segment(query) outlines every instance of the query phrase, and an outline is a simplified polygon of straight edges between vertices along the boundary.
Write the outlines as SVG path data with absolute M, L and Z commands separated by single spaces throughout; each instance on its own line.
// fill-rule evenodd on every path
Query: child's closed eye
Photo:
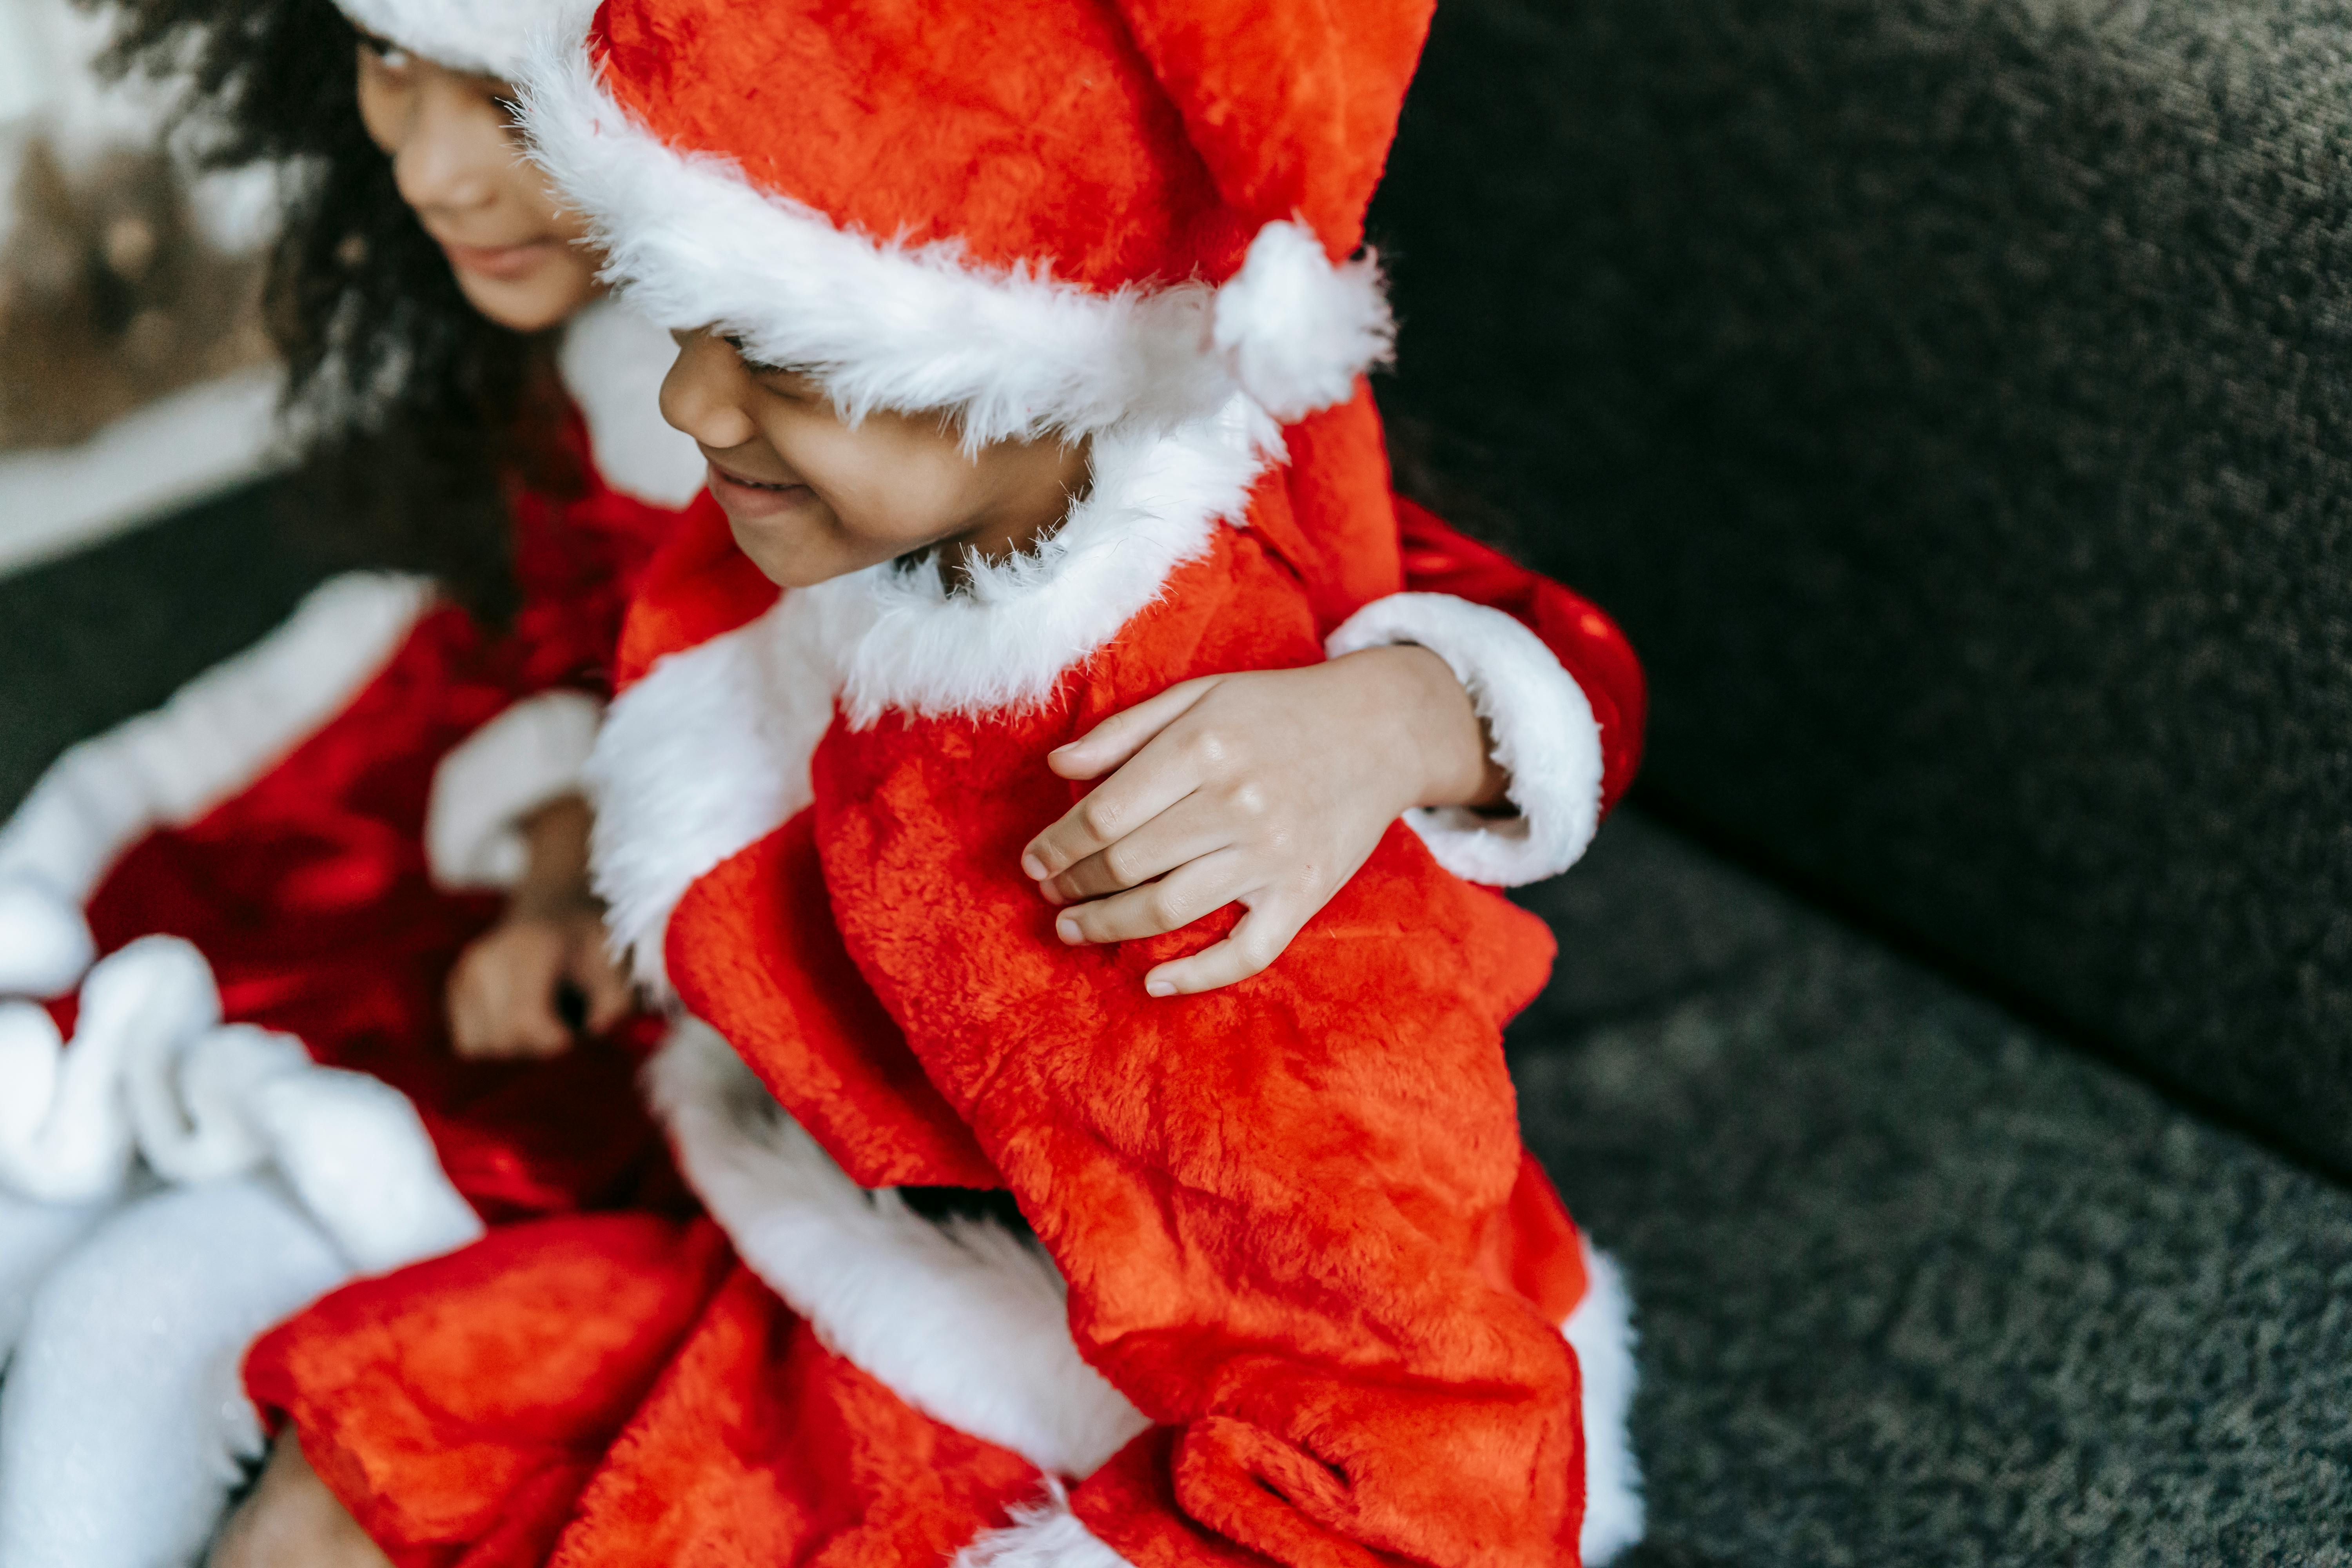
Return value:
M 809 367 L 774 363 L 761 359 L 751 350 L 740 335 L 724 333 L 723 339 L 734 351 L 749 374 L 773 390 L 789 396 L 802 397 L 815 395 L 818 390 L 814 373 Z

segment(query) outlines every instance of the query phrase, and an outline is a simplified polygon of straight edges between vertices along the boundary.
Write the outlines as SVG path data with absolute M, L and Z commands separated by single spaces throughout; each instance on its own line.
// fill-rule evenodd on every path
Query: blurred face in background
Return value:
M 358 53 L 358 100 L 362 119 L 373 140 L 393 161 L 398 191 L 445 252 L 467 300 L 491 320 L 517 331 L 538 331 L 562 322 L 597 294 L 596 255 L 582 244 L 585 225 L 560 205 L 543 172 L 524 157 L 507 83 L 451 70 L 381 40 L 362 37 Z

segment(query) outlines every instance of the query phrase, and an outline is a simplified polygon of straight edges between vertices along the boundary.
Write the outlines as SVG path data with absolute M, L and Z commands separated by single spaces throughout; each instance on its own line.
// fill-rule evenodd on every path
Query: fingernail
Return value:
M 1034 880 L 1044 880 L 1050 875 L 1043 861 L 1033 853 L 1024 852 L 1021 863 L 1024 872 Z
M 1078 924 L 1073 917 L 1065 916 L 1056 922 L 1056 933 L 1066 943 L 1075 945 L 1082 942 L 1083 937 Z
M 1176 994 L 1176 988 L 1172 983 L 1165 979 L 1154 976 L 1147 979 L 1146 987 L 1148 994 L 1159 998 L 1170 997 Z

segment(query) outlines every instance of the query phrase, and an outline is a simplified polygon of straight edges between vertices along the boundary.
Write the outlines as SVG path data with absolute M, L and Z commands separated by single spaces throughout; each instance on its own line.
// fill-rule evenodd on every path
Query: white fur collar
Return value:
M 965 587 L 950 594 L 929 566 L 881 565 L 808 590 L 822 645 L 832 660 L 843 710 L 854 728 L 869 727 L 886 710 L 930 716 L 1016 709 L 1044 701 L 1064 673 L 1098 651 L 1159 595 L 1174 569 L 1205 552 L 1220 521 L 1241 523 L 1256 477 L 1280 455 L 1279 432 L 1252 404 L 1237 396 L 1219 415 L 1158 434 L 1114 429 L 1094 437 L 1091 489 L 1061 528 L 1032 553 L 973 567 Z
M 1159 595 L 1174 569 L 1207 550 L 1219 521 L 1242 521 L 1252 484 L 1278 452 L 1278 432 L 1238 398 L 1225 414 L 1155 437 L 1108 433 L 1094 444 L 1092 489 L 1061 530 L 1034 553 L 974 571 L 968 591 L 947 594 L 934 571 L 878 567 L 786 596 L 751 625 L 666 658 L 612 703 L 584 776 L 597 805 L 593 873 L 617 950 L 631 952 L 641 979 L 662 984 L 662 949 L 670 915 L 695 880 L 780 826 L 810 801 L 809 760 L 838 706 L 852 725 L 869 726 L 889 709 L 926 715 L 980 713 L 1044 701 L 1066 671 L 1096 653 Z
M 682 510 L 703 487 L 707 474 L 705 460 L 692 438 L 668 426 L 659 411 L 659 390 L 677 351 L 669 335 L 640 313 L 610 297 L 593 301 L 576 315 L 564 330 L 558 365 L 565 388 L 586 421 L 596 469 L 612 488 L 658 506 Z

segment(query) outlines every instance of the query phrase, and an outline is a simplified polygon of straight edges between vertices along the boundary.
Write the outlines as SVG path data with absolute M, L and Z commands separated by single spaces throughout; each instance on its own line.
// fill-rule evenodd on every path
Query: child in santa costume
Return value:
M 630 1200 L 662 1151 L 634 1080 L 652 1028 L 604 953 L 601 916 L 586 889 L 579 774 L 598 722 L 628 588 L 701 482 L 700 458 L 652 407 L 671 344 L 651 323 L 597 298 L 594 259 L 569 245 L 580 229 L 519 153 L 491 91 L 386 42 L 368 48 L 327 0 L 212 7 L 152 0 L 124 17 L 132 41 L 200 70 L 230 156 L 300 158 L 318 173 L 293 191 L 278 261 L 277 313 L 313 452 L 355 472 L 351 510 L 399 536 L 361 543 L 439 578 L 358 571 L 328 582 L 278 632 L 152 712 L 68 752 L 0 831 L 0 994 L 47 1001 L 0 1005 L 0 1554 L 14 1568 L 142 1568 L 200 1554 L 261 1434 L 236 1381 L 241 1354 L 257 1333 L 347 1278 L 446 1250 L 496 1223 Z M 514 17 L 503 55 L 490 36 L 447 58 L 465 73 L 513 65 L 525 30 Z M 559 983 L 582 991 L 580 1044 L 556 1015 Z M 337 509 L 308 497 L 319 531 L 343 531 Z M 468 585 L 505 605 L 482 616 L 459 602 Z M 364 409 L 344 406 L 354 383 L 378 390 Z M 425 225 L 474 247 L 443 252 Z
M 1539 923 L 1440 867 L 1474 859 L 1458 823 L 1395 825 L 1279 962 L 1231 988 L 1163 999 L 1149 976 L 1234 929 L 1223 900 L 1175 874 L 1158 884 L 1178 932 L 1118 949 L 1089 945 L 1037 902 L 1024 844 L 1082 792 L 1053 766 L 1056 750 L 1171 685 L 1406 638 L 1442 654 L 1475 690 L 1587 701 L 1537 638 L 1504 614 L 1396 598 L 1397 555 L 1356 552 L 1345 581 L 1314 571 L 1314 541 L 1393 536 L 1378 433 L 1358 378 L 1388 337 L 1376 277 L 1350 255 L 1427 18 L 1410 2 L 1360 7 L 1338 27 L 1308 5 L 1044 0 L 1021 11 L 610 0 L 589 39 L 531 78 L 533 133 L 649 310 L 691 336 L 664 400 L 711 458 L 715 510 L 691 514 L 639 595 L 597 761 L 599 879 L 616 933 L 691 1013 L 650 1079 L 709 1223 L 625 1216 L 545 1222 L 331 1297 L 256 1347 L 248 1386 L 292 1430 L 221 1560 L 289 1562 L 286 1521 L 329 1495 L 395 1563 L 1566 1563 L 1606 1557 L 1639 1531 L 1623 1422 L 1631 1376 L 1624 1301 L 1519 1143 L 1498 1026 L 1541 985 L 1550 943 Z M 1599 744 L 1555 747 L 1496 723 L 1516 784 L 1584 804 L 1557 832 L 1581 847 L 1604 793 Z
M 500 633 L 419 581 L 364 573 L 332 583 L 268 643 L 60 763 L 0 838 L 0 989 L 43 996 L 68 987 L 96 949 L 112 955 L 84 988 L 78 1038 L 60 1061 L 51 1023 L 74 1030 L 73 1004 L 9 1016 L 0 1072 L 0 1356 L 19 1346 L 0 1397 L 0 1562 L 108 1568 L 183 1556 L 203 1539 L 253 1432 L 232 1368 L 255 1331 L 345 1276 L 437 1251 L 493 1222 L 620 1197 L 647 1141 L 624 1050 L 599 1041 L 554 1062 L 478 1065 L 478 1058 L 563 1049 L 556 982 L 579 984 L 598 1026 L 622 1010 L 593 907 L 575 882 L 584 815 L 572 793 L 603 693 L 622 596 L 702 475 L 699 455 L 653 412 L 667 338 L 593 292 L 594 260 L 508 140 L 504 86 L 544 5 L 444 6 L 388 0 L 276 0 L 235 7 L 139 0 L 128 36 L 151 57 L 194 62 L 231 157 L 297 157 L 323 170 L 297 197 L 280 261 L 298 392 L 315 425 L 356 384 L 396 387 L 357 446 L 361 509 L 431 537 L 398 557 L 461 584 L 505 561 L 521 605 Z M 1199 989 L 1262 965 L 1334 889 L 1398 805 L 1495 799 L 1499 779 L 1454 676 L 1417 649 L 1387 647 L 1324 667 L 1195 682 L 1122 714 L 1056 760 L 1073 776 L 1115 775 L 1028 847 L 1085 939 L 1110 941 L 1166 929 L 1150 878 L 1203 858 L 1237 897 L 1270 888 L 1241 940 L 1168 966 L 1175 985 Z M 1639 750 L 1640 679 L 1618 637 L 1590 606 L 1402 507 L 1396 538 L 1293 543 L 1318 580 L 1391 570 L 1401 540 L 1411 584 L 1507 605 L 1542 631 L 1590 696 L 1589 711 L 1522 703 L 1500 732 L 1600 737 L 1612 797 Z M 1504 875 L 1539 876 L 1573 858 L 1538 791 L 1517 790 L 1537 809 L 1519 817 L 1454 814 Z M 473 482 L 507 517 L 467 500 Z

